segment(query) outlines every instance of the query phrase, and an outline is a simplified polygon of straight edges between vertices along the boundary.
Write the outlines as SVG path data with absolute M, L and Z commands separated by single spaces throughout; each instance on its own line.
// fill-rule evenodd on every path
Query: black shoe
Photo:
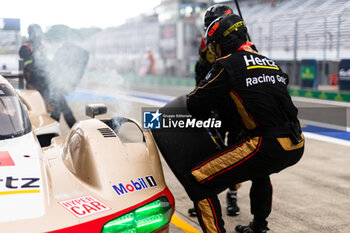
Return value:
M 237 191 L 228 191 L 226 196 L 227 204 L 227 215 L 230 216 L 236 216 L 240 214 L 240 209 L 237 203 Z
M 195 208 L 191 208 L 187 210 L 189 211 L 188 212 L 190 216 L 191 217 L 196 217 L 197 216 L 197 212 L 196 212 Z
M 264 224 L 258 224 L 253 220 L 254 221 L 250 222 L 248 226 L 244 226 L 240 225 L 236 226 L 235 229 L 237 233 L 265 233 L 270 229 L 267 226 L 267 222 Z

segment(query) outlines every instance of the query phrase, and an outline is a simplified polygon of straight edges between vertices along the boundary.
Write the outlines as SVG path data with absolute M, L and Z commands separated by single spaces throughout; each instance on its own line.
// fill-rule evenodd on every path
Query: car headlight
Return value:
M 164 226 L 170 222 L 172 212 L 172 208 L 170 203 L 166 197 L 163 196 L 158 199 L 149 203 L 130 212 L 114 219 L 108 222 L 103 226 L 102 233 L 140 233 L 151 232 L 160 228 Z

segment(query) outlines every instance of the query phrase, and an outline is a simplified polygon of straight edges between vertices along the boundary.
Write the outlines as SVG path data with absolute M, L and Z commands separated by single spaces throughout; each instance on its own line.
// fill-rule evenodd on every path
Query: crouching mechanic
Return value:
M 201 42 L 199 50 L 199 57 L 196 63 L 195 68 L 195 73 L 196 87 L 204 79 L 209 71 L 210 71 L 215 60 L 215 56 L 209 50 L 204 40 L 205 36 L 204 34 L 201 38 Z M 204 26 L 205 31 L 211 23 L 216 19 L 221 16 L 231 14 L 233 13 L 232 9 L 228 6 L 223 4 L 217 4 L 209 7 L 206 11 L 203 20 Z M 227 204 L 226 211 L 228 216 L 236 216 L 240 214 L 240 209 L 237 202 L 237 190 L 242 184 L 235 184 L 230 186 L 226 194 L 226 200 Z M 231 132 L 228 132 L 228 144 L 235 140 L 235 136 L 231 129 Z M 192 217 L 197 215 L 195 208 L 189 208 L 188 212 Z M 220 130 L 221 138 L 225 139 L 225 135 L 227 130 L 226 126 L 225 129 Z
M 225 188 L 235 183 L 251 180 L 252 184 L 250 191 L 251 212 L 254 217 L 248 226 L 237 225 L 236 232 L 247 233 L 262 233 L 268 231 L 267 218 L 271 212 L 272 196 L 272 187 L 269 175 L 280 171 L 298 162 L 302 156 L 304 149 L 304 140 L 297 116 L 297 111 L 287 90 L 288 77 L 274 61 L 256 52 L 246 40 L 247 36 L 247 30 L 245 24 L 239 16 L 231 14 L 219 18 L 212 22 L 206 33 L 206 42 L 210 50 L 217 57 L 210 72 L 194 91 L 187 96 L 188 111 L 196 117 L 203 117 L 216 106 L 222 97 L 228 96 L 232 99 L 227 105 L 227 111 L 231 108 L 235 108 L 240 116 L 242 125 L 246 132 L 240 136 L 240 142 L 229 146 L 226 150 L 205 159 L 192 169 L 190 174 L 196 181 L 200 183 L 204 190 Z M 208 192 L 207 197 L 195 202 L 199 221 L 204 232 L 225 232 L 218 197 Z

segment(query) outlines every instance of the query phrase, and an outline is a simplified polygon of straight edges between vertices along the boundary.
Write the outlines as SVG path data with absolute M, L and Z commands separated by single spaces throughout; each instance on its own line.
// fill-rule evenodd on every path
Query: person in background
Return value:
M 54 86 L 50 86 L 50 78 L 49 69 L 50 65 L 52 65 L 50 61 L 47 57 L 46 49 L 43 40 L 43 32 L 39 24 L 32 24 L 28 26 L 28 40 L 21 46 L 19 51 L 19 55 L 23 60 L 23 67 L 24 77 L 26 81 L 26 85 L 27 89 L 34 89 L 38 90 L 43 97 L 48 107 L 48 109 L 51 113 L 51 117 L 57 121 L 59 121 L 61 112 L 62 112 L 67 123 L 70 128 L 73 126 L 76 121 L 74 116 L 65 99 L 63 95 Z
M 241 124 L 246 133 L 239 135 L 241 141 L 231 145 L 223 151 L 205 158 L 190 170 L 188 179 L 193 178 L 201 185 L 203 190 L 219 190 L 232 184 L 252 180 L 252 185 L 250 191 L 251 214 L 255 217 L 248 225 L 237 225 L 235 229 L 237 233 L 265 233 L 269 230 L 267 218 L 271 212 L 272 202 L 272 186 L 269 174 L 277 173 L 297 163 L 302 157 L 304 150 L 304 139 L 297 116 L 298 110 L 294 105 L 287 89 L 288 77 L 274 61 L 260 54 L 252 48 L 251 44 L 247 39 L 247 29 L 243 20 L 238 15 L 230 14 L 218 18 L 211 23 L 207 30 L 205 40 L 210 51 L 215 55 L 216 59 L 205 79 L 201 81 L 197 88 L 187 96 L 187 108 L 194 117 L 202 118 L 209 114 L 220 102 L 223 97 L 229 96 L 233 101 L 227 103 L 226 109 L 236 108 L 241 121 L 231 120 L 236 124 Z M 203 191 L 201 195 L 202 200 L 196 200 L 195 205 L 198 211 L 198 218 L 204 232 L 225 232 L 220 205 L 217 194 Z
M 151 50 L 148 50 L 148 54 L 147 54 L 149 62 L 148 74 L 153 75 L 155 74 L 155 63 L 153 54 Z
M 199 57 L 196 63 L 195 68 L 195 73 L 196 87 L 206 77 L 209 71 L 210 71 L 215 60 L 215 56 L 210 52 L 204 40 L 205 36 L 204 34 L 201 38 L 201 42 L 199 50 Z M 231 8 L 229 6 L 222 4 L 217 4 L 212 6 L 207 9 L 204 15 L 204 29 L 205 31 L 212 22 L 219 17 L 225 15 L 233 13 Z M 227 205 L 226 210 L 228 216 L 236 216 L 240 214 L 240 209 L 237 202 L 237 189 L 242 185 L 239 183 L 230 186 L 226 194 L 226 201 Z M 231 136 L 236 134 L 236 132 L 228 132 L 227 137 L 228 143 L 232 144 L 235 139 Z M 226 136 L 227 128 L 227 124 L 220 131 L 221 138 L 224 140 Z M 188 211 L 189 215 L 195 217 L 197 214 L 195 208 L 190 208 Z M 230 127 L 231 129 L 234 127 Z
M 49 76 L 47 68 L 48 68 L 50 62 L 47 57 L 46 50 L 43 41 L 43 32 L 41 28 L 38 24 L 31 24 L 28 28 L 28 40 L 21 46 L 19 51 L 19 55 L 23 60 L 24 73 L 24 77 L 26 81 L 26 85 L 27 89 L 37 89 L 47 102 L 49 98 L 49 90 L 48 86 L 49 82 L 48 77 Z

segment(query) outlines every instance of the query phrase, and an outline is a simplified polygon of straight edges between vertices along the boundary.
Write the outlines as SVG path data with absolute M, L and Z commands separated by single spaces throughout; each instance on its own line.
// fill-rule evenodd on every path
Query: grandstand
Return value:
M 275 0 L 273 5 L 270 0 L 241 0 L 241 10 L 252 40 L 256 45 L 259 51 L 271 58 L 277 60 L 282 68 L 291 76 L 291 85 L 299 85 L 300 79 L 300 60 L 305 59 L 316 59 L 318 63 L 320 85 L 329 85 L 329 76 L 338 73 L 339 59 L 350 58 L 350 0 Z M 125 73 L 136 72 L 146 59 L 146 47 L 153 51 L 156 62 L 156 74 L 183 77 L 191 77 L 195 62 L 198 57 L 198 45 L 203 32 L 202 21 L 203 15 L 208 6 L 217 2 L 210 0 L 162 0 L 160 4 L 151 15 L 142 15 L 121 26 L 104 30 L 89 39 L 86 43 L 86 47 L 91 53 L 91 64 L 114 69 Z M 230 5 L 232 9 L 236 8 L 233 0 L 227 1 L 217 1 Z M 171 51 L 171 56 L 167 53 L 163 51 Z
M 298 60 L 306 58 L 310 58 L 322 60 L 331 60 L 350 57 L 350 0 L 291 0 L 289 1 L 276 2 L 273 6 L 268 3 L 245 6 L 241 9 L 253 41 L 255 42 L 258 48 L 266 54 L 275 59 L 281 59 L 285 60 L 289 59 Z

